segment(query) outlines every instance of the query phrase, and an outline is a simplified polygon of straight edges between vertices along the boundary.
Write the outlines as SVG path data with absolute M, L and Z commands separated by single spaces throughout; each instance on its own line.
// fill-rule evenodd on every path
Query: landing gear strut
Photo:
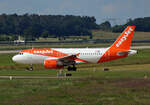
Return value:
M 32 66 L 28 69 L 31 71 L 33 71 L 33 67 Z
M 57 77 L 62 77 L 63 75 L 63 69 L 60 69 L 58 73 L 57 72 Z
M 65 73 L 65 70 L 64 73 L 62 68 L 61 70 L 60 68 L 59 73 L 57 73 L 57 77 L 59 77 L 66 76 L 64 77 L 68 76 L 72 76 L 72 74 L 70 73 Z M 70 71 L 76 71 L 78 69 L 74 66 L 76 65 L 71 65 L 73 66 L 68 66 L 67 70 Z

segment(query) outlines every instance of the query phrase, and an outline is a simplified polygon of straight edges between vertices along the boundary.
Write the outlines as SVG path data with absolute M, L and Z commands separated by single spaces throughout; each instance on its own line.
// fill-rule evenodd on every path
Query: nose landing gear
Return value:
M 30 67 L 25 68 L 30 71 L 33 71 L 33 65 L 31 63 Z

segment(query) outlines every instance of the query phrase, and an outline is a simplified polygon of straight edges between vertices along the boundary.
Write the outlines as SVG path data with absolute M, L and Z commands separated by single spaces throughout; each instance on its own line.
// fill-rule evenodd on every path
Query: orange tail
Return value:
M 117 39 L 112 45 L 112 46 L 108 48 L 108 49 L 100 59 L 98 62 L 99 63 L 113 60 L 125 57 L 129 56 L 128 55 L 128 53 L 130 49 L 133 36 L 134 30 L 135 30 L 135 26 L 128 26 L 125 30 Z
M 135 26 L 128 26 L 124 31 L 118 38 L 111 47 L 116 49 L 120 49 L 129 50 L 130 49 L 133 36 L 135 28 Z

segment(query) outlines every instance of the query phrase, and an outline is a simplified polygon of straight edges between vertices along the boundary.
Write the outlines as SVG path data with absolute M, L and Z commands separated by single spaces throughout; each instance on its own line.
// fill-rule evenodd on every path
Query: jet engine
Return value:
M 57 60 L 45 60 L 44 63 L 44 67 L 47 69 L 60 69 L 64 67 L 62 62 Z

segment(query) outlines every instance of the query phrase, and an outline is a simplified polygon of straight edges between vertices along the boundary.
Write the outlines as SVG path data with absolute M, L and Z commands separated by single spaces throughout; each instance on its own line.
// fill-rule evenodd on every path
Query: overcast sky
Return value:
M 150 0 L 0 0 L 0 14 L 4 13 L 11 14 L 15 13 L 19 14 L 30 13 L 30 14 L 35 13 L 41 14 L 62 15 L 68 15 L 95 16 L 96 20 L 97 18 L 97 23 L 100 23 L 106 20 L 113 20 L 113 23 L 121 23 L 128 19 L 129 18 L 133 18 L 150 16 Z

